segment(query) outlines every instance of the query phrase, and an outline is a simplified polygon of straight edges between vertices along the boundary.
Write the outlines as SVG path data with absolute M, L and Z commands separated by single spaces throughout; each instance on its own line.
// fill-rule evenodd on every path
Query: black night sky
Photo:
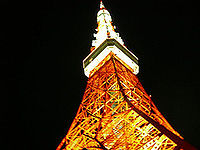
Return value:
M 57 146 L 67 132 L 69 127 L 75 116 L 83 95 L 86 86 L 87 78 L 84 74 L 82 66 L 82 61 L 89 53 L 94 31 L 97 26 L 96 21 L 96 15 L 99 8 L 99 0 L 94 0 L 90 1 L 84 0 L 70 2 L 70 1 L 61 2 L 55 0 L 51 1 L 34 1 L 24 6 L 20 6 L 18 11 L 10 11 L 9 15 L 13 16 L 14 21 L 8 27 L 18 26 L 4 34 L 5 42 L 3 46 L 6 48 L 7 57 L 2 60 L 3 65 L 7 65 L 11 68 L 3 67 L 6 71 L 5 75 L 2 81 L 4 87 L 3 96 L 9 96 L 10 100 L 3 105 L 1 123 L 2 134 L 1 141 L 9 149 L 34 150 L 55 150 Z M 127 47 L 139 58 L 140 72 L 138 76 L 141 82 L 148 94 L 152 95 L 152 99 L 160 111 L 175 129 L 190 143 L 199 148 L 200 122 L 199 116 L 200 86 L 200 64 L 199 60 L 200 50 L 200 28 L 198 12 L 198 5 L 190 1 L 170 0 L 139 0 L 135 1 L 125 0 L 104 0 L 104 4 L 111 14 L 113 20 L 113 24 L 117 27 L 116 31 L 119 32 Z M 11 38 L 18 41 L 15 48 L 9 51 L 7 45 L 12 45 L 8 39 L 10 32 L 16 30 L 15 35 Z M 9 80 L 4 81 L 5 77 Z

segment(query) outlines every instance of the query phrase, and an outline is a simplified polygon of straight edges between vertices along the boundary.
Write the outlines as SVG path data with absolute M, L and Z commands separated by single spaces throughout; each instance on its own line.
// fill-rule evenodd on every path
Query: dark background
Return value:
M 6 9 L 3 12 L 2 21 L 5 27 L 1 29 L 2 45 L 6 54 L 2 59 L 1 64 L 3 64 L 2 71 L 1 85 L 3 86 L 2 97 L 9 96 L 10 100 L 1 100 L 6 103 L 1 106 L 1 145 L 5 145 L 7 149 L 36 150 L 37 149 L 46 150 L 55 149 L 67 132 L 75 116 L 83 95 L 86 86 L 87 78 L 84 74 L 82 66 L 82 61 L 89 53 L 93 35 L 97 26 L 96 21 L 96 15 L 99 9 L 99 0 L 85 1 L 87 0 L 59 2 L 55 0 L 53 1 L 32 1 L 24 3 L 20 2 L 15 2 L 12 6 L 6 1 L 2 2 Z M 200 39 L 200 31 L 198 11 L 198 5 L 190 1 L 175 0 L 171 1 L 165 0 L 161 1 L 151 0 L 147 1 L 141 0 L 135 1 L 125 0 L 121 1 L 117 0 L 104 0 L 104 4 L 111 14 L 113 22 L 125 43 L 126 46 L 139 58 L 140 72 L 138 76 L 148 94 L 152 94 L 152 99 L 161 112 L 170 123 L 185 139 L 198 148 L 199 146 L 200 123 L 199 118 L 200 113 L 199 109 L 200 77 L 199 69 Z M 15 47 L 10 50 L 10 46 Z

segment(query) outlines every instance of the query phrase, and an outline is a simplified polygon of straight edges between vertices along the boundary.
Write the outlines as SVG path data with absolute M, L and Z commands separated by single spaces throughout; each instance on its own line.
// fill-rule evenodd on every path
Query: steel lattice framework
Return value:
M 138 79 L 136 75 L 138 72 L 137 57 L 130 52 L 123 44 L 123 41 L 115 31 L 111 23 L 111 18 L 109 13 L 105 8 L 101 1 L 101 9 L 98 13 L 98 32 L 90 54 L 84 61 L 85 74 L 89 77 L 83 98 L 75 118 L 66 136 L 62 141 L 57 148 L 57 150 L 80 150 L 84 149 L 93 150 L 160 150 L 196 150 L 191 145 L 185 142 L 178 132 L 175 131 L 155 106 L 151 98 L 145 91 Z
M 143 88 L 137 77 L 128 69 L 124 66 L 116 56 L 111 53 L 105 58 L 105 63 L 94 75 L 89 78 L 83 99 L 76 116 L 67 135 L 63 140 L 57 149 L 61 149 L 62 146 L 65 145 L 64 149 L 71 149 L 76 150 L 85 148 L 90 149 L 155 149 L 167 149 L 172 150 L 178 145 L 172 141 L 149 122 L 142 117 L 142 116 L 132 109 L 133 106 L 148 116 L 161 124 L 173 132 L 178 135 L 160 113 L 153 103 L 148 95 Z

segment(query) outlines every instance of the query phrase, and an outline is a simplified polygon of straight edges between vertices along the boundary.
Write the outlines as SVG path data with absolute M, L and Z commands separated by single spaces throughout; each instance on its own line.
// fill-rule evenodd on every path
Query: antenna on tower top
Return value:
M 105 9 L 105 7 L 102 1 L 103 0 L 100 0 L 100 9 Z

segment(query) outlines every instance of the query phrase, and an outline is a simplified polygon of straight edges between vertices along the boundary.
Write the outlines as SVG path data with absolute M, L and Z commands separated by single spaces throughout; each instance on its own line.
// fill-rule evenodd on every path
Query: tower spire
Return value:
M 100 2 L 100 9 L 105 9 L 105 7 L 102 1 L 102 0 Z
M 119 33 L 115 32 L 115 28 L 112 24 L 112 20 L 111 16 L 109 12 L 105 7 L 102 1 L 102 0 L 100 2 L 100 9 L 97 14 L 97 22 L 98 26 L 96 30 L 98 32 L 93 35 L 96 39 L 92 41 L 91 53 L 84 59 L 83 64 L 85 75 L 88 77 L 92 75 L 104 64 L 103 61 L 105 57 L 110 53 L 108 52 L 112 52 L 119 57 L 122 61 L 126 63 L 127 67 L 135 74 L 139 74 L 138 58 L 124 46 L 124 43 L 122 39 L 119 35 Z
M 97 14 L 97 22 L 98 26 L 96 31 L 98 32 L 94 34 L 94 36 L 96 39 L 92 41 L 92 46 L 91 51 L 99 47 L 101 43 L 107 39 L 113 39 L 117 40 L 120 44 L 124 45 L 124 43 L 120 36 L 118 35 L 120 34 L 115 32 L 115 28 L 112 24 L 112 20 L 111 16 L 109 12 L 105 7 L 102 1 L 102 0 L 100 2 L 100 9 Z

